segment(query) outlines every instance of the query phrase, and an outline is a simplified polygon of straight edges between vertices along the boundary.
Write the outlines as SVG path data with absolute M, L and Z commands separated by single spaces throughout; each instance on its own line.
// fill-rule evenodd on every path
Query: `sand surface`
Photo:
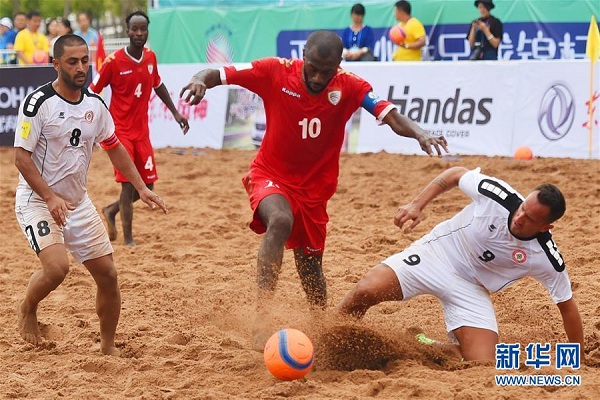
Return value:
M 504 158 L 462 157 L 458 160 L 383 154 L 342 155 L 339 188 L 329 205 L 330 219 L 324 264 L 328 282 L 329 304 L 334 307 L 367 270 L 385 257 L 400 250 L 469 203 L 458 188 L 429 204 L 425 221 L 409 234 L 399 231 L 391 222 L 397 207 L 411 200 L 435 175 L 451 165 L 481 166 L 485 173 L 505 179 L 524 194 L 543 180 L 559 185 L 567 197 L 568 211 L 554 229 L 554 237 L 567 265 L 584 324 L 588 362 L 579 371 L 524 367 L 512 374 L 579 374 L 582 382 L 580 387 L 497 387 L 494 381 L 495 366 L 459 362 L 451 357 L 416 344 L 406 333 L 410 327 L 421 327 L 431 338 L 446 338 L 441 308 L 435 298 L 423 297 L 406 302 L 380 304 L 369 311 L 363 321 L 355 325 L 338 321 L 331 311 L 320 316 L 310 313 L 296 273 L 291 252 L 287 250 L 276 296 L 275 326 L 299 328 L 312 338 L 317 349 L 314 369 L 302 381 L 286 382 L 276 381 L 264 367 L 261 353 L 250 350 L 255 293 L 255 260 L 260 238 L 247 228 L 251 213 L 241 180 L 255 152 L 234 150 L 158 150 L 157 157 L 160 178 L 155 189 L 171 206 L 168 217 L 148 209 L 142 204 L 136 203 L 134 225 L 137 247 L 123 247 L 121 235 L 114 245 L 123 303 L 117 339 L 123 358 L 102 356 L 99 351 L 99 329 L 94 307 L 95 285 L 84 267 L 72 261 L 71 270 L 63 284 L 40 304 L 38 316 L 46 344 L 37 348 L 24 342 L 18 334 L 15 310 L 30 276 L 40 265 L 17 225 L 13 210 L 17 175 L 11 149 L 0 149 L 0 213 L 3 222 L 0 238 L 0 360 L 0 398 L 69 399 L 273 399 L 282 398 L 315 399 L 417 398 L 426 399 L 597 399 L 600 395 L 600 160 L 542 159 L 519 163 Z M 503 343 L 566 342 L 560 315 L 545 289 L 533 279 L 526 279 L 493 296 Z M 106 154 L 95 151 L 89 177 L 89 193 L 98 209 L 117 198 L 119 191 Z

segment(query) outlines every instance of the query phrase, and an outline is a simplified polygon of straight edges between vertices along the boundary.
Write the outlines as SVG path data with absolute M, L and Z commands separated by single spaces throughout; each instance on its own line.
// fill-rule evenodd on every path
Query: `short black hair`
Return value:
M 555 185 L 546 183 L 538 186 L 533 190 L 538 191 L 537 198 L 540 203 L 549 207 L 550 211 L 547 220 L 549 224 L 561 218 L 564 214 L 566 210 L 566 201 L 561 191 Z
M 70 21 L 66 18 L 57 18 L 58 22 L 63 24 L 68 31 L 68 33 L 73 33 L 73 29 L 72 29 Z
M 41 17 L 41 13 L 37 11 L 30 11 L 27 15 L 27 19 L 32 19 L 34 17 Z
M 474 3 L 476 8 L 477 7 L 479 6 L 477 5 L 481 3 L 488 11 L 490 11 L 495 7 L 492 0 L 476 0 Z
M 409 2 L 405 0 L 403 0 L 396 2 L 395 5 L 396 8 L 401 10 L 410 15 L 411 13 L 411 6 Z
M 64 48 L 68 46 L 70 47 L 72 46 L 87 45 L 86 41 L 81 37 L 77 35 L 73 34 L 67 34 L 59 37 L 56 41 L 53 48 L 54 52 L 54 59 L 60 59 L 64 54 Z
M 341 56 L 343 49 L 343 44 L 341 39 L 338 34 L 332 31 L 322 30 L 318 30 L 311 33 L 307 39 L 304 52 L 306 53 L 314 47 L 316 50 L 318 57 L 326 59 L 333 57 L 339 58 L 341 62 Z
M 149 26 L 150 23 L 149 18 L 143 11 L 138 11 L 140 10 L 130 13 L 126 18 L 126 23 L 127 27 L 129 27 L 129 23 L 132 17 L 137 16 L 141 16 L 145 18 Z
M 27 17 L 27 14 L 25 12 L 19 11 L 15 13 L 13 17 L 13 19 L 20 15 L 22 15 L 26 17 Z
M 351 14 L 356 14 L 362 16 L 364 16 L 366 12 L 365 9 L 365 8 L 362 4 L 358 3 L 356 5 L 355 3 L 351 9 Z

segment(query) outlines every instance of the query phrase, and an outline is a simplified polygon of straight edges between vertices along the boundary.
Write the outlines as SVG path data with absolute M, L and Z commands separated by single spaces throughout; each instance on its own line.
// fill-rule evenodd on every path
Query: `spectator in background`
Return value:
M 372 28 L 364 24 L 363 21 L 365 14 L 365 8 L 362 4 L 356 3 L 351 9 L 351 14 L 352 24 L 343 31 L 342 37 L 344 48 L 342 55 L 346 61 L 377 61 L 373 54 L 375 40 Z
M 26 24 L 26 16 L 23 12 L 19 12 L 14 15 L 12 23 L 12 29 L 6 32 L 4 38 L 6 49 L 14 49 L 14 45 L 17 33 L 21 30 L 25 28 Z M 14 53 L 7 56 L 7 64 L 17 64 L 17 57 Z M 5 18 L 10 21 L 10 18 L 6 17 Z
M 49 62 L 52 63 L 53 53 L 53 45 L 58 37 L 58 29 L 59 31 L 58 25 L 57 18 L 46 19 L 46 36 L 48 40 L 49 46 L 48 55 L 49 53 Z
M 58 31 L 59 29 L 58 24 L 59 26 L 58 19 L 56 18 L 51 18 L 46 21 L 46 35 L 48 39 L 49 43 L 59 36 Z
M 61 33 L 58 35 L 60 36 L 68 34 L 73 34 L 73 31 L 70 20 L 66 19 L 59 18 L 59 29 Z
M 23 12 L 16 12 L 13 18 L 13 29 L 15 32 L 15 38 L 17 33 L 26 28 L 27 24 L 27 15 Z
M 409 2 L 404 0 L 402 0 L 395 3 L 395 17 L 403 31 L 405 32 L 405 38 L 404 42 L 400 43 L 393 55 L 393 61 L 422 61 L 422 54 L 421 49 L 426 43 L 426 35 L 425 28 L 419 20 L 411 15 L 411 6 Z
M 95 29 L 91 27 L 91 21 L 90 16 L 86 13 L 82 12 L 77 15 L 77 19 L 78 29 L 74 30 L 74 34 L 81 36 L 86 42 L 90 46 L 96 46 L 98 39 L 98 33 Z
M 56 24 L 57 36 L 53 38 L 50 42 L 49 46 L 49 50 L 50 62 L 54 56 L 53 51 L 54 44 L 59 37 L 68 34 L 72 34 L 73 32 L 70 21 L 67 19 L 59 18 L 56 19 Z
M 498 48 L 501 42 L 503 33 L 503 25 L 501 21 L 490 14 L 491 9 L 495 7 L 492 0 L 476 0 L 474 3 L 478 10 L 481 17 L 473 21 L 470 27 L 467 37 L 472 50 L 470 60 L 498 60 Z
M 18 64 L 21 65 L 44 64 L 48 63 L 48 56 L 49 44 L 46 36 L 38 31 L 41 24 L 41 14 L 36 11 L 32 11 L 27 14 L 27 28 L 20 31 L 17 35 L 15 41 L 14 48 L 17 52 Z
M 9 17 L 4 17 L 0 19 L 0 50 L 3 53 L 0 53 L 0 64 L 7 64 L 10 60 L 9 55 L 4 53 L 3 51 L 9 49 L 7 41 L 9 32 L 12 31 L 12 22 Z
M 74 30 L 74 34 L 82 37 L 86 42 L 90 48 L 90 52 L 92 63 L 95 62 L 96 57 L 95 55 L 98 42 L 98 33 L 95 29 L 91 27 L 91 18 L 87 13 L 83 12 L 77 15 L 77 19 L 78 29 Z

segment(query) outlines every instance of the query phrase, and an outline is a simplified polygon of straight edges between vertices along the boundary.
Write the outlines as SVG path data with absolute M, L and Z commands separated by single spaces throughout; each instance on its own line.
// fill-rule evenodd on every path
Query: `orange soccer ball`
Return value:
M 295 329 L 281 329 L 270 337 L 265 346 L 264 351 L 264 361 L 267 368 L 277 379 L 289 381 L 299 379 L 303 377 L 309 372 L 313 365 L 314 357 L 314 350 L 311 340 L 302 332 Z
M 49 61 L 49 57 L 48 53 L 42 50 L 38 49 L 36 50 L 35 50 L 32 57 L 34 65 L 35 64 L 47 64 Z
M 400 25 L 396 25 L 389 29 L 389 37 L 392 42 L 396 44 L 400 44 L 404 42 L 406 38 L 406 33 Z
M 514 155 L 514 159 L 517 160 L 529 160 L 533 159 L 533 154 L 531 150 L 528 146 L 520 146 L 515 150 Z

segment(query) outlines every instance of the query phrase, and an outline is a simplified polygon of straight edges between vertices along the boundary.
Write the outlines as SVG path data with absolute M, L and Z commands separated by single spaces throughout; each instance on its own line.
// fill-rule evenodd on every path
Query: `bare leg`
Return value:
M 69 270 L 69 262 L 66 250 L 64 244 L 54 244 L 41 251 L 38 255 L 42 265 L 42 269 L 37 271 L 31 276 L 26 291 L 24 300 L 20 304 L 18 310 L 18 321 L 19 331 L 24 340 L 35 345 L 42 344 L 42 338 L 39 330 L 37 318 L 37 310 L 38 304 L 63 282 Z
M 498 342 L 498 336 L 496 332 L 487 329 L 464 326 L 454 330 L 453 332 L 460 344 L 460 351 L 465 361 L 478 361 L 495 360 L 495 346 Z
M 132 230 L 133 218 L 133 203 L 139 199 L 139 195 L 132 184 L 128 182 L 124 182 L 122 185 L 122 189 L 119 200 L 119 208 L 116 212 L 121 211 L 121 216 L 124 239 L 124 243 L 128 246 L 135 246 L 135 242 L 133 238 Z M 153 190 L 154 185 L 152 184 L 145 185 L 151 190 Z
M 267 228 L 266 232 L 258 252 L 257 271 L 258 292 L 257 297 L 257 318 L 255 322 L 253 349 L 262 351 L 265 343 L 271 333 L 268 329 L 268 315 L 269 304 L 273 296 L 281 269 L 284 247 L 293 225 L 293 216 L 288 201 L 281 195 L 275 194 L 266 197 L 260 203 L 257 211 L 261 219 Z
M 396 274 L 390 267 L 384 264 L 379 264 L 370 270 L 351 290 L 342 300 L 338 306 L 337 311 L 343 314 L 351 315 L 357 318 L 362 318 L 369 308 L 383 301 L 398 301 L 403 299 L 403 295 L 400 283 Z
M 116 215 L 120 210 L 120 205 L 121 197 L 120 199 L 103 208 L 102 211 L 106 221 L 107 225 L 107 230 L 110 240 L 112 241 L 116 240 L 117 236 L 116 219 Z M 125 189 L 124 186 L 128 185 L 133 188 L 132 184 L 124 182 L 126 183 L 122 183 L 122 188 L 121 195 L 122 197 L 124 191 L 127 191 L 127 196 L 130 196 L 130 188 Z M 139 200 L 139 196 L 138 192 L 134 189 L 133 197 L 132 204 Z M 151 190 L 153 190 L 154 184 L 153 183 L 145 185 Z M 131 220 L 130 227 L 132 226 L 133 210 L 131 207 Z
M 107 225 L 107 231 L 110 241 L 114 241 L 117 237 L 117 233 L 116 222 L 115 217 L 119 210 L 119 201 L 115 201 L 101 210 L 105 218 Z
M 313 306 L 319 307 L 323 309 L 327 306 L 327 298 L 326 281 L 322 267 L 322 254 L 314 255 L 306 255 L 302 249 L 295 249 L 294 252 L 297 270 L 301 280 L 302 286 L 307 296 L 309 303 Z
M 120 352 L 115 345 L 115 335 L 116 329 L 119 319 L 121 307 L 121 300 L 117 277 L 117 272 L 113 262 L 112 254 L 83 262 L 85 266 L 91 274 L 97 284 L 96 309 L 100 322 L 101 350 L 103 354 L 119 356 Z

